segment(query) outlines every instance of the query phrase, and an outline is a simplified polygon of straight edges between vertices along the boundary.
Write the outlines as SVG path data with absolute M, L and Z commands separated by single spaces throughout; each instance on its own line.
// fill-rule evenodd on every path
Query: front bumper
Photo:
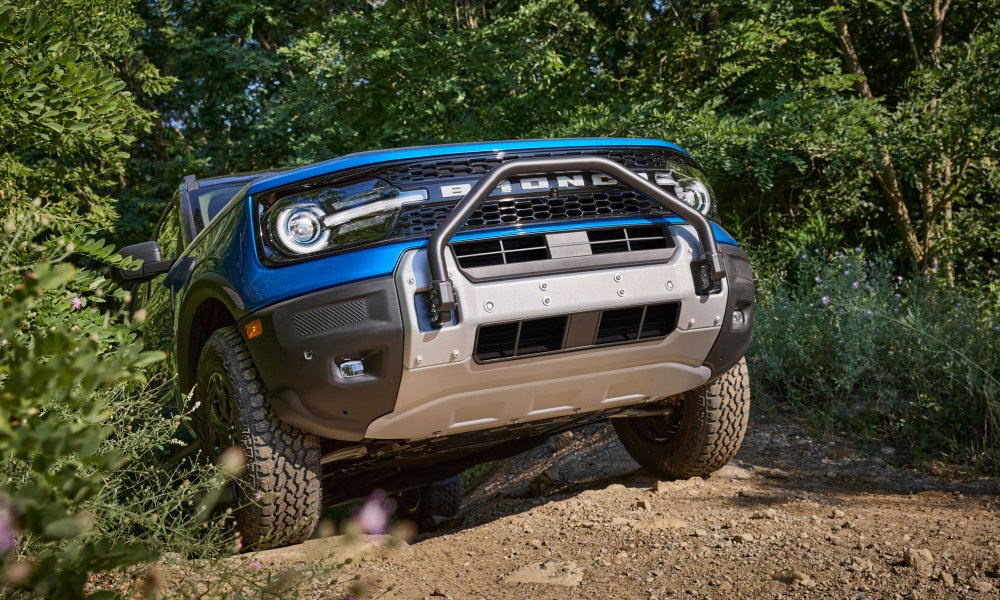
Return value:
M 261 318 L 265 335 L 248 343 L 278 416 L 296 427 L 326 437 L 350 441 L 369 439 L 422 439 L 650 402 L 700 386 L 739 360 L 748 343 L 752 317 L 753 289 L 744 252 L 732 246 L 722 246 L 728 270 L 719 294 L 697 295 L 690 265 L 702 252 L 692 228 L 676 224 L 668 229 L 677 246 L 670 259 L 650 264 L 622 264 L 580 272 L 536 274 L 528 278 L 474 281 L 458 267 L 450 250 L 446 255 L 447 267 L 461 306 L 456 324 L 438 329 L 431 325 L 425 298 L 431 288 L 426 250 L 410 250 L 402 256 L 393 276 L 342 286 L 289 301 L 250 315 L 245 321 Z M 566 315 L 575 316 L 665 303 L 677 306 L 670 334 L 595 347 L 587 342 L 570 343 L 549 353 L 492 362 L 476 357 L 477 335 L 483 326 Z M 360 377 L 343 378 L 338 365 L 349 360 L 363 360 L 366 373 Z M 744 312 L 744 324 L 734 327 L 731 314 L 737 305 Z

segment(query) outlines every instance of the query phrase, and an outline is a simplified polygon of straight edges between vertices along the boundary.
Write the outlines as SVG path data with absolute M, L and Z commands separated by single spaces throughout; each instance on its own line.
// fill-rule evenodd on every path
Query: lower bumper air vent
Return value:
M 541 235 L 533 236 L 519 236 L 454 244 L 453 247 L 460 266 L 467 268 L 512 264 L 542 260 L 549 258 L 545 236 Z
M 486 363 L 531 356 L 658 339 L 666 337 L 675 329 L 679 312 L 679 303 L 673 302 L 601 311 L 595 311 L 520 321 L 483 325 L 479 327 L 474 356 L 477 363 Z
M 568 315 L 484 326 L 479 328 L 476 350 L 476 360 L 483 362 L 558 351 L 562 349 Z
M 459 266 L 472 274 L 485 275 L 500 275 L 508 271 L 514 276 L 525 273 L 523 266 L 505 270 L 501 267 L 521 263 L 534 263 L 546 261 L 544 265 L 533 265 L 530 269 L 536 272 L 539 268 L 556 270 L 567 267 L 566 259 L 578 259 L 603 255 L 625 254 L 629 255 L 616 258 L 607 257 L 599 260 L 609 263 L 623 264 L 633 261 L 669 260 L 676 244 L 663 225 L 635 225 L 637 226 L 610 227 L 535 235 L 517 235 L 493 239 L 458 242 L 452 244 Z

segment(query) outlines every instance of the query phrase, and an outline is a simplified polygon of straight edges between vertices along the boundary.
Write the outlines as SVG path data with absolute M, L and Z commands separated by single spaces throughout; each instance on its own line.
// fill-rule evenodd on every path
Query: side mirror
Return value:
M 116 267 L 112 268 L 111 276 L 113 281 L 124 287 L 129 288 L 136 284 L 148 281 L 159 275 L 166 273 L 173 266 L 173 261 L 163 261 L 157 241 L 148 241 L 123 247 L 119 252 L 125 258 L 140 259 L 144 262 L 140 268 L 132 270 L 124 270 Z

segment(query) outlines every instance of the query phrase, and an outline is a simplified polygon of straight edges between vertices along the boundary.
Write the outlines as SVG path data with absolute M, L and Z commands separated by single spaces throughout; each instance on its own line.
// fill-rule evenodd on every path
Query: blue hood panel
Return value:
M 469 143 L 414 147 L 356 153 L 291 170 L 254 181 L 246 193 L 253 194 L 305 180 L 323 176 L 343 170 L 402 160 L 420 159 L 470 153 L 542 150 L 565 148 L 647 147 L 670 149 L 687 154 L 682 148 L 665 141 L 652 139 L 610 138 L 573 138 L 565 139 L 531 140 Z

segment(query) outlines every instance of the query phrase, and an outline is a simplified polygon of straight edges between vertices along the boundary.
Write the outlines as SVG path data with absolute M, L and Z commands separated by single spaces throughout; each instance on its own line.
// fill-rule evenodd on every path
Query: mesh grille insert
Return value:
M 514 199 L 489 199 L 471 215 L 462 230 L 467 231 L 506 225 L 645 215 L 660 215 L 669 214 L 661 206 L 632 190 L 610 190 L 605 192 L 561 193 L 554 197 L 548 196 Z M 431 234 L 448 216 L 457 203 L 441 203 L 410 208 L 400 214 L 393 229 L 392 237 L 420 236 Z

